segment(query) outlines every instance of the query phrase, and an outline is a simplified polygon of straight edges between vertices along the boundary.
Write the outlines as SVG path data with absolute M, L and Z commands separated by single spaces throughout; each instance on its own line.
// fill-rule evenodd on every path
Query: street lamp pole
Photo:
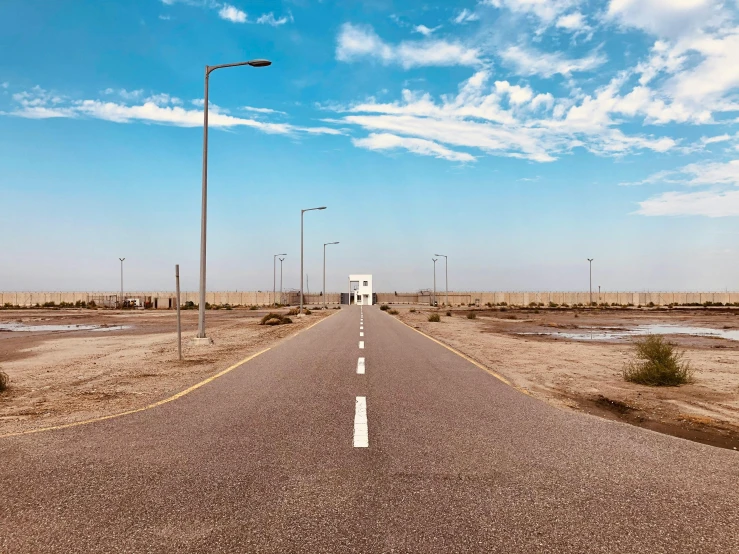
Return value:
M 308 211 L 319 210 L 324 210 L 327 208 L 325 206 L 323 207 L 304 209 L 301 210 L 301 246 L 300 281 L 300 309 L 299 314 L 302 315 L 303 313 L 303 295 L 304 267 L 304 262 L 303 235 L 304 237 L 303 229 L 304 213 Z
M 433 265 L 433 298 L 432 302 L 434 307 L 436 307 L 437 303 L 436 302 L 436 270 L 435 272 L 437 259 L 433 258 L 432 257 Z
M 282 302 L 283 292 L 283 262 L 285 258 L 279 258 L 281 262 L 281 284 L 280 288 L 281 296 L 281 300 Z
M 590 277 L 589 281 L 590 281 L 589 289 L 590 307 L 592 307 L 592 261 L 595 259 L 588 259 L 589 263 L 589 271 Z
M 273 255 L 273 305 L 277 305 L 276 298 L 276 258 L 279 256 L 284 256 L 288 255 L 284 253 L 282 254 L 277 254 Z
M 444 257 L 445 259 L 445 273 L 446 273 L 445 277 L 446 299 L 446 305 L 449 306 L 448 289 L 448 256 L 446 255 L 434 254 L 435 256 L 440 257 Z
M 272 64 L 267 60 L 256 59 L 256 60 L 211 66 L 205 65 L 204 95 L 203 153 L 202 178 L 201 236 L 200 267 L 199 316 L 198 325 L 198 338 L 206 338 L 205 329 L 206 278 L 206 249 L 207 227 L 207 171 L 208 147 L 209 82 L 210 73 L 217 69 L 248 65 L 254 67 L 265 67 Z
M 123 274 L 123 263 L 125 259 L 126 258 L 119 258 L 121 266 L 121 272 L 120 270 L 121 276 L 121 294 L 120 307 L 123 308 L 124 299 L 124 295 Z
M 323 299 L 324 309 L 326 309 L 326 280 L 325 282 L 326 274 L 326 245 L 332 245 L 339 244 L 339 242 L 332 242 L 330 243 L 324 243 L 323 248 L 324 252 L 323 253 Z

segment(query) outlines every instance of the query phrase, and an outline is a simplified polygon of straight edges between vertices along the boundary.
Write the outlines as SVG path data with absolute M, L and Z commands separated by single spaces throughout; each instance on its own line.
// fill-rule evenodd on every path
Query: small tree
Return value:
M 676 386 L 692 382 L 693 378 L 693 370 L 688 361 L 684 360 L 684 353 L 677 350 L 675 345 L 667 341 L 660 335 L 649 335 L 643 339 L 637 340 L 634 345 L 635 351 L 635 359 L 630 361 L 624 366 L 623 373 L 624 379 L 631 382 L 652 386 Z

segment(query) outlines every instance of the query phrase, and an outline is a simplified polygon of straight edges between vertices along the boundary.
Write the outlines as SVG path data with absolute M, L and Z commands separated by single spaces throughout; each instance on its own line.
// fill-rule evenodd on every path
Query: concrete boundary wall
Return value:
M 739 303 L 739 292 L 604 292 L 599 295 L 594 291 L 592 301 L 602 304 L 647 306 L 650 302 L 658 306 L 668 305 L 703 304 L 707 302 L 727 304 Z M 527 306 L 533 302 L 547 306 L 550 302 L 560 305 L 588 305 L 590 296 L 588 292 L 510 292 L 506 291 L 490 292 L 463 292 L 455 291 L 449 293 L 449 303 L 455 306 L 473 304 L 478 301 L 480 305 L 504 303 L 516 306 Z M 94 298 L 105 296 L 118 297 L 118 292 L 61 292 L 40 291 L 36 292 L 0 292 L 0 305 L 31 307 L 51 302 L 56 304 L 65 303 L 88 302 Z M 215 305 L 249 306 L 253 305 L 266 306 L 273 302 L 272 292 L 219 292 L 207 292 L 206 302 Z M 396 304 L 431 304 L 431 295 L 427 292 L 420 293 L 393 292 L 389 293 L 377 293 L 379 303 Z M 126 297 L 151 297 L 153 305 L 161 309 L 168 309 L 170 305 L 174 307 L 175 292 L 163 291 L 126 292 Z M 319 294 L 306 294 L 304 304 L 308 306 L 323 305 L 323 297 Z M 193 302 L 197 304 L 199 300 L 198 291 L 181 292 L 181 303 Z M 286 291 L 282 299 L 291 305 L 299 303 L 299 293 Z M 334 306 L 340 304 L 340 293 L 327 293 L 326 304 Z M 447 295 L 443 292 L 437 292 L 438 305 L 445 303 Z

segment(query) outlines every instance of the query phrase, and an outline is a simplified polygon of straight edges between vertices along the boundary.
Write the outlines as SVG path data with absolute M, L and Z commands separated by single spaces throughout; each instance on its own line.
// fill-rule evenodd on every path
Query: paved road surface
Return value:
M 584 415 L 558 410 L 516 391 L 374 307 L 365 307 L 360 338 L 360 307 L 350 307 L 182 399 L 135 415 L 57 431 L 0 440 L 0 552 L 423 552 L 635 552 L 656 553 L 739 552 L 739 454 Z M 365 374 L 357 374 L 359 357 L 365 358 Z

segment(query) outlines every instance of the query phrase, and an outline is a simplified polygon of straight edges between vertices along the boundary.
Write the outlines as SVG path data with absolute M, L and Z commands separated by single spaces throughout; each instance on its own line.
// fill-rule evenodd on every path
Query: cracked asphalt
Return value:
M 493 552 L 682 553 L 739 552 L 739 454 L 581 414 L 563 411 L 524 395 L 374 307 L 364 307 L 364 350 L 358 349 L 360 308 L 353 305 L 192 393 L 173 402 L 132 415 L 68 429 L 0 439 L 0 552 L 128 553 L 171 552 Z M 356 397 L 366 396 L 369 448 L 353 448 Z M 357 375 L 357 358 L 366 358 L 366 374 Z

